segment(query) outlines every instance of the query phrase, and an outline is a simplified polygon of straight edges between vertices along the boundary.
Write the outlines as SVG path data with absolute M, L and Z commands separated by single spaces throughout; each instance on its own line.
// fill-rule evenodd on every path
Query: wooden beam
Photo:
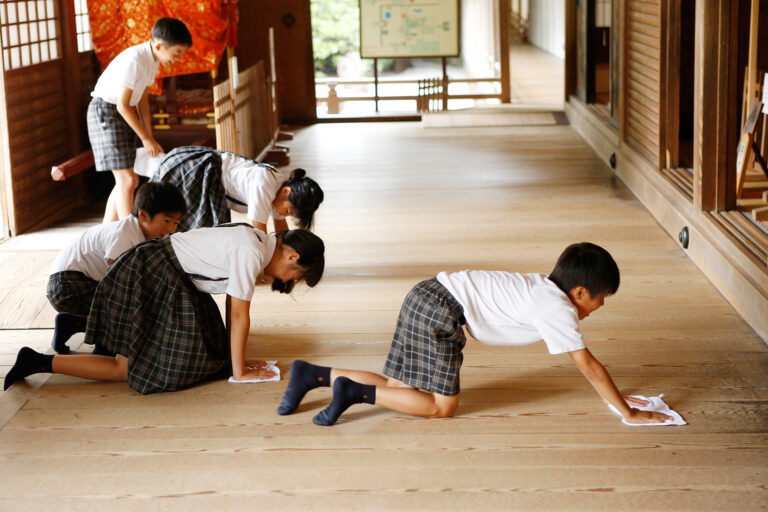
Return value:
M 51 172 L 52 179 L 55 181 L 63 181 L 70 177 L 80 173 L 94 166 L 94 158 L 92 150 L 88 150 L 61 164 L 52 167 Z
M 501 103 L 510 103 L 511 98 L 510 73 L 510 27 L 511 18 L 510 11 L 510 4 L 508 0 L 499 0 L 498 4 L 499 22 L 499 39 L 501 82 Z
M 82 151 L 80 127 L 80 117 L 83 111 L 82 107 L 81 80 L 81 68 L 77 43 L 77 36 L 74 3 L 70 0 L 59 0 L 59 6 L 61 33 L 63 76 L 63 89 L 66 100 L 67 133 L 70 155 L 75 155 Z
M 8 235 L 15 235 L 16 231 L 15 218 L 13 210 L 13 196 L 11 184 L 11 170 L 10 149 L 8 129 L 8 119 L 5 94 L 5 69 L 2 52 L 0 52 L 0 230 L 1 228 L 0 238 L 4 238 Z
M 679 136 L 680 114 L 680 81 L 679 70 L 681 55 L 681 3 L 677 1 L 670 1 L 666 5 L 665 38 L 666 53 L 664 67 L 666 71 L 666 86 L 660 88 L 665 96 L 663 100 L 664 110 L 664 115 L 660 117 L 660 135 L 662 136 L 660 148 L 664 162 L 664 168 L 676 168 L 679 164 Z
M 565 94 L 564 102 L 568 101 L 570 95 L 576 94 L 577 84 L 577 61 L 578 57 L 577 52 L 577 8 L 575 2 L 565 2 L 565 74 L 564 78 Z
M 695 209 L 720 211 L 736 207 L 736 175 L 735 168 L 738 133 L 736 99 L 736 68 L 738 44 L 738 12 L 734 12 L 729 0 L 705 0 L 696 2 L 696 29 L 694 88 L 694 203 Z

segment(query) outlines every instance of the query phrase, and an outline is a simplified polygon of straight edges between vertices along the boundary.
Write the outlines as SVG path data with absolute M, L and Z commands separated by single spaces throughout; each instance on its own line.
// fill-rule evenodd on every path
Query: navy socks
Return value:
M 297 360 L 292 363 L 290 370 L 290 379 L 281 403 L 277 410 L 278 414 L 283 415 L 290 414 L 294 412 L 305 395 L 308 391 L 317 387 L 326 387 L 330 386 L 330 374 L 331 368 L 314 365 L 302 360 Z
M 362 403 L 375 404 L 376 387 L 373 385 L 367 385 L 361 384 L 344 377 L 339 377 L 334 381 L 333 390 L 333 399 L 331 404 L 313 418 L 313 422 L 318 425 L 327 426 L 333 425 L 344 411 L 354 404 Z
M 55 318 L 55 328 L 52 343 L 52 347 L 57 354 L 68 354 L 70 350 L 66 343 L 69 338 L 74 334 L 80 332 L 86 332 L 87 317 L 64 312 L 65 313 L 58 313 Z
M 6 376 L 4 383 L 4 390 L 6 390 L 15 382 L 35 373 L 53 373 L 52 368 L 53 355 L 47 355 L 39 353 L 28 347 L 23 347 L 19 352 L 14 365 Z

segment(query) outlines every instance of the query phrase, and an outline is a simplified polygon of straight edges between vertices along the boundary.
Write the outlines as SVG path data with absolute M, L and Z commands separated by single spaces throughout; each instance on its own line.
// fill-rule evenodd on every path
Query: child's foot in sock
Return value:
M 4 386 L 5 391 L 15 382 L 35 373 L 52 373 L 52 365 L 53 355 L 47 355 L 39 353 L 28 347 L 23 347 L 19 352 L 14 365 L 5 377 Z
M 318 425 L 327 426 L 333 425 L 341 414 L 352 405 L 359 403 L 364 403 L 375 404 L 375 386 L 371 385 L 364 385 L 353 381 L 345 377 L 338 377 L 335 381 L 333 387 L 333 399 L 331 404 L 313 418 L 313 422 Z
M 70 350 L 66 343 L 69 338 L 74 334 L 80 332 L 85 332 L 87 321 L 87 317 L 68 313 L 58 313 L 55 318 L 55 329 L 52 344 L 54 351 L 60 354 L 68 354 Z
M 290 370 L 290 379 L 281 403 L 277 410 L 278 414 L 283 415 L 290 414 L 294 412 L 305 395 L 309 390 L 322 386 L 326 387 L 330 386 L 330 368 L 314 365 L 302 360 L 297 360 L 292 363 Z

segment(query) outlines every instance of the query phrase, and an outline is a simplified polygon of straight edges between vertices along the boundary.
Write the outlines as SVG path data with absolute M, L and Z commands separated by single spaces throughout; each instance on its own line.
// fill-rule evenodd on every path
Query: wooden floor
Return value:
M 614 255 L 623 273 L 619 293 L 582 324 L 588 345 L 626 393 L 660 394 L 690 423 L 683 427 L 628 427 L 607 410 L 567 355 L 550 356 L 542 343 L 513 349 L 468 342 L 462 376 L 462 401 L 455 418 L 432 420 L 414 418 L 365 405 L 354 406 L 335 427 L 316 427 L 310 419 L 329 402 L 329 389 L 313 390 L 295 415 L 282 417 L 274 413 L 287 381 L 242 386 L 216 381 L 177 393 L 141 397 L 123 384 L 96 383 L 57 375 L 30 379 L 0 396 L 0 510 L 287 510 L 754 511 L 768 508 L 768 349 L 639 203 L 568 126 L 422 129 L 417 123 L 322 124 L 299 131 L 291 145 L 292 165 L 306 167 L 327 192 L 317 220 L 317 232 L 327 243 L 327 272 L 316 289 L 298 289 L 291 298 L 258 289 L 253 300 L 249 356 L 277 359 L 285 374 L 293 359 L 380 371 L 402 299 L 413 284 L 442 270 L 482 269 L 548 273 L 560 251 L 570 242 L 588 240 L 603 245 Z M 52 313 L 44 301 L 46 268 L 66 238 L 84 226 L 76 224 L 0 244 L 0 305 L 2 362 L 9 365 L 20 343 L 46 347 L 51 337 Z
M 510 64 L 510 104 L 521 106 L 537 106 L 544 110 L 562 110 L 563 106 L 565 67 L 564 60 L 557 57 L 531 44 L 513 43 L 510 48 L 509 60 Z

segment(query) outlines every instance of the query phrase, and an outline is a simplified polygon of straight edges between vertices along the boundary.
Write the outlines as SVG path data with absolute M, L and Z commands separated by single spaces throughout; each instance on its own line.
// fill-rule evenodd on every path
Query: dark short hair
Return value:
M 190 47 L 192 46 L 192 37 L 186 25 L 180 20 L 176 18 L 171 18 L 165 17 L 157 20 L 152 28 L 151 32 L 153 40 L 158 40 L 164 43 L 168 46 L 180 45 Z
M 280 190 L 284 187 L 290 187 L 291 191 L 288 199 L 297 211 L 296 217 L 301 228 L 307 229 L 311 229 L 313 221 L 313 216 L 315 212 L 324 198 L 324 193 L 318 184 L 312 179 L 306 176 L 306 170 L 298 168 L 293 171 L 288 179 L 281 185 Z
M 573 244 L 567 247 L 559 257 L 555 266 L 549 277 L 563 292 L 567 293 L 574 288 L 580 286 L 584 286 L 592 297 L 603 294 L 611 295 L 617 292 L 620 282 L 620 276 L 618 266 L 608 251 L 597 245 L 587 242 Z
M 138 188 L 134 201 L 133 215 L 138 217 L 139 209 L 143 210 L 148 214 L 151 220 L 157 213 L 178 213 L 185 215 L 187 211 L 187 205 L 184 197 L 177 187 L 167 182 L 161 181 L 149 181 Z
M 281 240 L 283 244 L 289 246 L 299 254 L 298 265 L 302 268 L 303 273 L 302 277 L 309 287 L 314 287 L 320 280 L 324 270 L 324 243 L 316 234 L 304 229 L 294 229 L 292 230 L 285 230 L 276 234 L 277 238 Z M 295 283 L 292 279 L 285 282 L 275 278 L 272 284 L 272 290 L 284 293 L 290 293 Z

